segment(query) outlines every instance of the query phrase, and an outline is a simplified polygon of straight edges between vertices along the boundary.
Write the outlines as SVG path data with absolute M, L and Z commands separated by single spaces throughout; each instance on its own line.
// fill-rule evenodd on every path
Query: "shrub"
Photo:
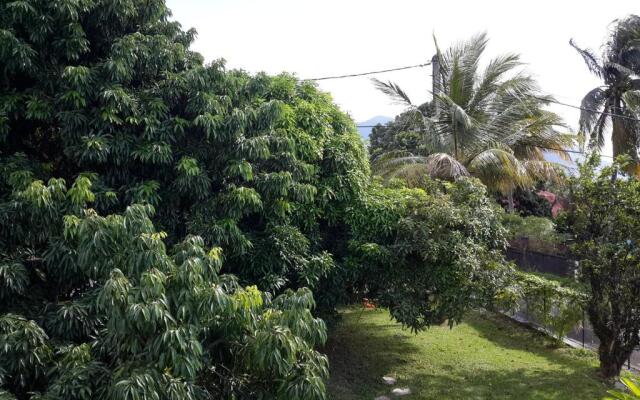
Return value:
M 507 231 L 507 238 L 511 241 L 512 245 L 518 245 L 518 239 L 526 239 L 527 249 L 545 253 L 553 254 L 564 251 L 558 246 L 565 242 L 566 236 L 556 230 L 556 225 L 550 218 L 531 216 L 523 217 L 517 214 L 511 213 L 504 213 L 502 217 L 502 222 Z
M 556 279 L 549 279 L 537 274 L 519 272 L 516 283 L 517 296 L 526 306 L 527 312 L 539 323 L 549 330 L 558 343 L 562 343 L 564 337 L 583 319 L 583 311 L 588 297 L 586 291 L 575 283 L 563 283 Z
M 425 182 L 424 188 L 388 188 L 378 185 L 372 187 L 361 202 L 347 211 L 347 222 L 354 238 L 350 244 L 354 254 L 349 261 L 353 269 L 358 271 L 353 282 L 353 288 L 362 296 L 373 299 L 379 304 L 389 308 L 393 318 L 416 331 L 447 320 L 452 324 L 460 321 L 466 311 L 472 307 L 487 306 L 498 300 L 510 283 L 512 269 L 501 256 L 505 245 L 503 228 L 500 223 L 500 209 L 486 195 L 486 188 L 476 179 L 463 179 L 453 183 Z

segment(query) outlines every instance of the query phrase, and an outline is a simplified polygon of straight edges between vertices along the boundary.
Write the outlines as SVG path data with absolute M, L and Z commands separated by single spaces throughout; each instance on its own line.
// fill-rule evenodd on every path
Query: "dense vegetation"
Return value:
M 239 71 L 226 71 L 221 61 L 204 66 L 201 55 L 188 50 L 195 34 L 170 21 L 164 1 L 0 1 L 0 171 L 0 385 L 15 397 L 76 398 L 200 398 L 204 397 L 283 398 L 323 398 L 327 359 L 312 349 L 326 338 L 324 324 L 309 313 L 314 304 L 311 290 L 335 265 L 324 235 L 340 221 L 341 208 L 361 191 L 367 177 L 367 161 L 352 121 L 312 86 L 286 76 L 251 76 Z
M 360 267 L 352 285 L 362 296 L 373 299 L 390 310 L 392 317 L 416 331 L 447 320 L 452 324 L 460 321 L 465 312 L 474 307 L 489 306 L 499 300 L 512 278 L 512 269 L 504 262 L 502 251 L 505 245 L 505 232 L 500 223 L 501 209 L 486 196 L 486 189 L 476 178 L 462 179 L 454 183 L 436 182 L 426 178 L 420 188 L 397 188 L 374 185 L 347 215 L 353 238 L 350 244 L 353 251 L 348 263 Z

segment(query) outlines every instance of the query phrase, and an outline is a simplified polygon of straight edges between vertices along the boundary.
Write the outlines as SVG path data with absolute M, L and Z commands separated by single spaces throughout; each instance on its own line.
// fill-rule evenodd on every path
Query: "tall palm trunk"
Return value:
M 616 157 L 620 155 L 629 155 L 633 161 L 627 168 L 627 172 L 631 174 L 637 174 L 636 167 L 638 160 L 634 135 L 629 130 L 623 118 L 617 117 L 612 117 L 612 144 L 613 156 Z M 613 114 L 620 115 L 622 111 L 619 106 L 614 108 L 612 108 Z

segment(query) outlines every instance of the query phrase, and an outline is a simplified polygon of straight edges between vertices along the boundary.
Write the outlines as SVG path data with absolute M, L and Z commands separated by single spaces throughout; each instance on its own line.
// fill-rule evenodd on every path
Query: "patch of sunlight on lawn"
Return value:
M 397 387 L 410 387 L 413 393 L 408 399 L 600 399 L 608 389 L 596 376 L 597 359 L 592 352 L 567 348 L 555 348 L 547 337 L 524 327 L 502 316 L 484 312 L 476 312 L 469 315 L 463 323 L 451 329 L 447 326 L 437 326 L 416 335 L 392 322 L 386 310 L 364 310 L 355 307 L 342 310 L 342 319 L 330 336 L 330 340 L 325 350 L 329 355 L 331 374 L 329 385 L 329 398 L 339 400 L 370 399 L 380 395 L 388 395 L 392 388 L 381 383 L 382 375 L 391 375 L 398 379 Z

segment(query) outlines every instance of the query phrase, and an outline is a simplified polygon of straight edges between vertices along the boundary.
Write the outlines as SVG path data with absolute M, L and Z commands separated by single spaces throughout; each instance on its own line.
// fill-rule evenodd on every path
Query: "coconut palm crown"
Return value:
M 638 162 L 638 141 L 640 137 L 640 123 L 638 119 L 640 108 L 640 16 L 632 15 L 613 22 L 608 39 L 603 48 L 602 56 L 598 57 L 593 51 L 578 47 L 572 39 L 570 45 L 575 48 L 583 58 L 589 70 L 605 84 L 589 91 L 583 98 L 580 119 L 580 133 L 587 137 L 590 147 L 600 150 L 604 145 L 608 128 L 611 127 L 611 138 L 614 157 L 625 154 Z
M 479 177 L 490 189 L 505 195 L 511 194 L 516 187 L 526 187 L 541 179 L 557 179 L 561 174 L 557 164 L 545 160 L 545 152 L 554 152 L 564 159 L 570 158 L 564 149 L 574 143 L 574 136 L 560 132 L 564 125 L 558 114 L 542 109 L 551 98 L 541 94 L 534 79 L 520 70 L 522 65 L 518 54 L 505 54 L 492 59 L 481 69 L 480 61 L 488 43 L 487 34 L 481 33 L 466 41 L 458 43 L 443 52 L 438 48 L 433 60 L 438 66 L 434 71 L 434 87 L 431 107 L 417 107 L 397 84 L 374 79 L 375 86 L 396 101 L 406 105 L 416 116 L 412 129 L 420 129 L 424 142 L 419 155 L 403 151 L 388 152 L 373 159 L 374 172 L 385 177 L 401 177 L 411 181 L 427 174 L 434 178 L 451 179 L 469 175 Z

